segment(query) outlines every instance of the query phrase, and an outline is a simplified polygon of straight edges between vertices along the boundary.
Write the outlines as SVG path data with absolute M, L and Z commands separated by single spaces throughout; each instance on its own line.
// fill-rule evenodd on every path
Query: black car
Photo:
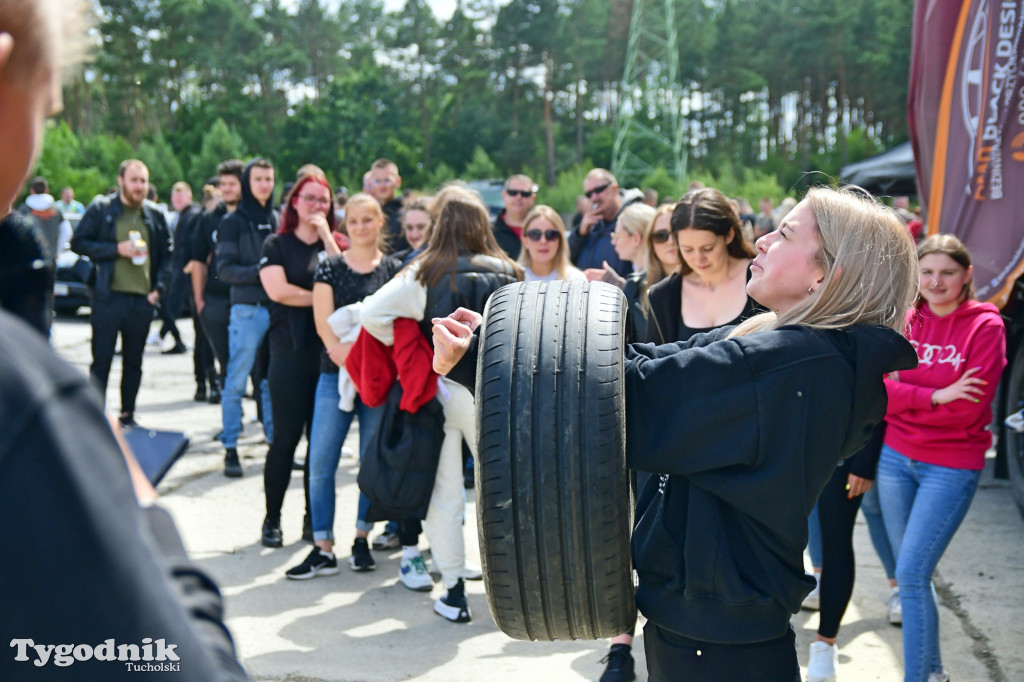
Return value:
M 91 302 L 91 289 L 85 282 L 88 272 L 92 270 L 88 257 L 80 256 L 67 248 L 57 256 L 54 289 L 54 309 L 57 314 L 75 315 L 80 307 L 89 306 Z M 74 230 L 81 217 L 80 215 L 67 215 L 67 219 Z

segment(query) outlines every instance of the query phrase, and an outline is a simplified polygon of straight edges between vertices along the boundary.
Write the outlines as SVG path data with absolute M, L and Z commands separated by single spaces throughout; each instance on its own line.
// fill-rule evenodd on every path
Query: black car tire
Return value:
M 635 625 L 636 613 L 629 547 L 633 505 L 625 462 L 624 357 L 628 306 L 619 288 L 604 283 L 532 282 L 504 286 L 489 299 L 479 341 L 477 376 L 477 423 L 479 443 L 477 465 L 478 526 L 489 608 L 501 631 L 520 640 L 597 639 L 626 633 Z
M 1020 512 L 1024 516 L 1024 434 L 1000 424 L 1002 435 L 1006 442 L 1005 450 L 1007 459 L 1007 465 L 1012 494 Z M 1024 344 L 1022 343 L 1012 358 L 1012 365 L 1009 372 L 1009 378 L 1005 396 L 1005 412 L 1008 416 L 1018 412 L 1024 407 Z

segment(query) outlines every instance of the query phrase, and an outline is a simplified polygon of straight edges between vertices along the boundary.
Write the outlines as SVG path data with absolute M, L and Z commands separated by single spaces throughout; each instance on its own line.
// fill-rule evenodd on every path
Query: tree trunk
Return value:
M 552 85 L 552 77 L 554 68 L 553 61 L 549 51 L 544 58 L 545 66 L 544 95 L 544 122 L 547 153 L 548 186 L 554 186 L 556 182 L 555 165 L 555 156 L 553 134 L 552 103 L 554 96 Z

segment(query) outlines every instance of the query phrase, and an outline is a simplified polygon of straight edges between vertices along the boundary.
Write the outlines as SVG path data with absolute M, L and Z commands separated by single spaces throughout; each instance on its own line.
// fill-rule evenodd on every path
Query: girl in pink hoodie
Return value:
M 933 235 L 919 245 L 920 295 L 916 308 L 908 314 L 907 336 L 918 352 L 919 366 L 885 379 L 888 396 L 887 430 L 876 477 L 886 529 L 897 559 L 896 575 L 902 601 L 905 678 L 906 682 L 941 682 L 948 679 L 939 654 L 938 614 L 930 576 L 970 507 L 992 438 L 986 427 L 992 421 L 991 404 L 1005 363 L 1005 328 L 995 305 L 974 300 L 970 255 L 961 241 L 952 235 Z

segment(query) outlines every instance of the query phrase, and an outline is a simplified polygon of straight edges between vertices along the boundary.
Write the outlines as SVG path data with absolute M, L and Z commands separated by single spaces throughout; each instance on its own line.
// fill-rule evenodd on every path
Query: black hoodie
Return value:
M 639 580 L 637 599 L 639 610 L 658 626 L 696 640 L 725 643 L 752 643 L 781 637 L 815 581 L 804 573 L 802 552 L 807 540 L 807 516 L 838 461 L 851 456 L 864 445 L 887 409 L 883 373 L 916 366 L 916 354 L 908 341 L 891 328 L 861 325 L 842 330 L 820 331 L 796 325 L 727 340 L 731 326 L 672 345 L 631 345 L 626 356 L 627 462 L 632 469 L 664 475 L 647 476 L 638 496 L 632 553 Z
M 244 169 L 241 180 L 241 200 L 236 211 L 227 215 L 222 219 L 217 231 L 217 255 L 219 278 L 231 285 L 231 304 L 267 304 L 269 299 L 259 279 L 259 265 L 264 239 L 277 231 L 278 217 L 274 211 L 272 198 L 264 205 L 259 203 L 252 194 L 250 186 L 250 175 L 253 164 L 262 159 L 254 159 Z

